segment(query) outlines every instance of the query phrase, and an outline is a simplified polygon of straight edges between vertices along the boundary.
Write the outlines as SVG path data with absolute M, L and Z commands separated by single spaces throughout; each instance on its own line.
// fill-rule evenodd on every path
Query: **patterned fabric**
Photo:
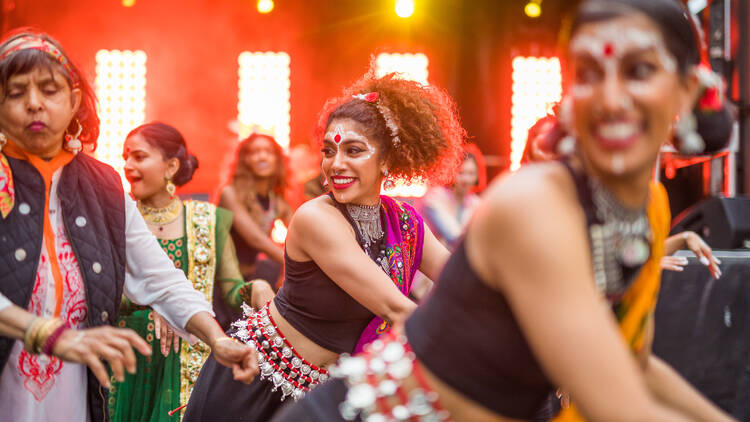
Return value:
M 651 256 L 644 266 L 634 282 L 633 282 L 615 311 L 623 337 L 634 353 L 641 352 L 647 341 L 647 323 L 653 316 L 659 292 L 661 270 L 660 261 L 664 253 L 664 242 L 667 238 L 671 219 L 666 191 L 661 184 L 655 182 L 650 185 L 649 200 L 647 211 L 653 237 Z M 561 412 L 553 421 L 559 422 L 581 422 L 585 420 L 574 404 Z
M 381 196 L 381 202 L 384 208 L 387 222 L 385 229 L 386 235 L 385 255 L 389 265 L 391 278 L 394 283 L 405 296 L 409 294 L 413 279 L 421 263 L 424 237 L 424 227 L 423 220 L 415 210 L 409 205 L 386 196 Z M 364 330 L 355 348 L 354 353 L 362 351 L 363 347 L 390 330 L 390 324 L 379 317 L 375 317 Z
M 12 209 L 14 205 L 15 194 L 14 193 L 14 187 L 11 168 L 6 158 L 3 154 L 0 154 L 0 214 L 4 220 Z
M 155 422 L 180 421 L 179 413 L 171 416 L 167 413 L 180 406 L 180 360 L 179 351 L 175 353 L 173 347 L 168 356 L 162 356 L 160 342 L 156 337 L 153 312 L 149 307 L 135 306 L 136 311 L 120 317 L 118 327 L 132 329 L 147 341 L 152 351 L 151 357 L 136 354 L 138 371 L 134 374 L 127 374 L 124 382 L 117 382 L 112 378 L 108 406 L 110 417 L 113 422 L 122 421 L 146 421 Z M 184 236 L 177 239 L 158 239 L 160 245 L 177 268 L 187 271 L 187 238 Z M 184 339 L 180 344 L 180 350 L 185 344 Z
M 47 40 L 35 35 L 26 35 L 18 38 L 9 43 L 4 51 L 0 55 L 0 61 L 4 60 L 12 54 L 23 50 L 32 49 L 44 52 L 51 56 L 63 66 L 72 80 L 77 83 L 78 79 L 72 68 L 71 64 L 66 57 L 62 54 L 61 50 Z
M 209 303 L 212 299 L 217 259 L 216 248 L 216 206 L 207 202 L 195 201 L 185 201 L 185 210 L 186 233 L 188 246 L 188 270 L 186 274 L 196 290 L 204 294 Z M 187 403 L 198 376 L 201 368 L 211 352 L 210 347 L 204 343 L 199 341 L 191 345 L 184 343 L 181 348 L 180 355 L 181 368 L 180 373 L 180 399 L 182 403 Z
M 210 348 L 204 343 L 199 341 L 192 345 L 182 339 L 177 353 L 172 347 L 169 355 L 165 357 L 161 353 L 159 340 L 155 339 L 153 311 L 145 307 L 135 307 L 136 311 L 121 317 L 118 326 L 131 328 L 148 341 L 153 353 L 150 357 L 137 355 L 137 374 L 127 374 L 124 382 L 113 382 L 108 407 L 111 419 L 115 422 L 137 421 L 162 422 L 182 420 L 182 411 L 169 416 L 169 412 L 187 403 L 201 368 L 210 354 Z M 226 232 L 217 237 L 217 208 L 210 203 L 199 201 L 184 201 L 185 236 L 177 239 L 158 239 L 159 243 L 176 267 L 183 270 L 193 286 L 210 301 L 213 293 L 214 280 L 220 251 L 216 244 L 222 239 L 226 239 Z

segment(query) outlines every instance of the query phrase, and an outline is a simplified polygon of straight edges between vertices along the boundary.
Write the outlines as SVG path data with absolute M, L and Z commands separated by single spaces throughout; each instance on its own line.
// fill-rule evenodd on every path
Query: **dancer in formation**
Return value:
M 559 416 L 560 420 L 635 421 L 731 420 L 652 353 L 653 313 L 659 290 L 660 264 L 670 219 L 665 189 L 650 179 L 660 146 L 668 140 L 675 117 L 690 110 L 696 94 L 695 68 L 699 61 L 699 50 L 686 7 L 676 0 L 586 0 L 574 18 L 567 50 L 572 75 L 566 86 L 572 97 L 570 120 L 564 122 L 577 137 L 577 153 L 567 161 L 534 164 L 498 181 L 488 190 L 464 238 L 442 272 L 432 296 L 406 321 L 404 331 L 374 343 L 360 356 L 342 358 L 331 371 L 336 378 L 307 395 L 303 401 L 283 411 L 275 421 L 285 422 L 363 420 L 505 421 L 531 419 L 558 385 L 574 400 Z
M 233 382 L 230 374 L 209 359 L 200 374 L 185 416 L 185 421 L 225 420 L 268 421 L 285 400 L 298 399 L 308 390 L 328 378 L 327 367 L 343 353 L 353 353 L 388 330 L 393 322 L 402 321 L 416 306 L 407 297 L 416 270 L 436 278 L 449 253 L 424 225 L 420 216 L 409 205 L 380 194 L 381 184 L 391 185 L 394 177 L 406 179 L 428 178 L 439 183 L 451 180 L 461 162 L 464 131 L 458 120 L 452 100 L 438 88 L 396 78 L 392 74 L 381 78 L 368 74 L 338 98 L 328 102 L 321 116 L 322 170 L 332 192 L 303 204 L 292 219 L 286 242 L 284 283 L 274 300 L 257 313 L 247 312 L 246 317 L 235 323 L 236 337 L 256 348 L 261 364 L 261 377 L 248 387 Z
M 274 296 L 270 285 L 261 279 L 245 283 L 239 269 L 232 240 L 229 233 L 232 222 L 231 212 L 202 201 L 182 201 L 175 194 L 175 189 L 190 181 L 198 165 L 197 158 L 189 152 L 183 136 L 173 127 L 157 121 L 137 127 L 128 134 L 124 145 L 125 175 L 130 183 L 132 194 L 149 228 L 176 267 L 184 272 L 194 288 L 210 302 L 215 287 L 228 304 L 238 310 L 243 301 L 254 307 L 258 307 Z M 163 421 L 179 419 L 170 413 L 187 402 L 199 372 L 210 351 L 205 343 L 193 339 L 185 340 L 174 334 L 172 327 L 151 308 L 134 304 L 124 297 L 117 326 L 131 328 L 148 341 L 153 350 L 152 356 L 139 356 L 136 374 L 127 375 L 124 382 L 114 382 L 110 392 L 109 409 L 113 421 Z
M 81 151 L 95 147 L 99 128 L 94 91 L 57 42 L 45 34 L 23 30 L 10 36 L 0 46 L 0 86 L 3 95 L 0 104 L 0 234 L 0 292 L 16 305 L 39 317 L 26 330 L 28 342 L 0 337 L 0 404 L 4 419 L 21 421 L 58 420 L 63 414 L 68 421 L 105 420 L 108 378 L 105 368 L 92 362 L 102 357 L 112 364 L 113 373 L 122 380 L 121 354 L 134 342 L 114 331 L 99 330 L 101 337 L 92 342 L 94 331 L 85 331 L 79 345 L 91 347 L 89 364 L 93 373 L 81 364 L 64 363 L 52 355 L 56 343 L 67 327 L 90 328 L 116 323 L 123 293 L 134 302 L 150 306 L 181 332 L 190 332 L 210 346 L 219 361 L 233 368 L 236 378 L 249 382 L 257 370 L 255 354 L 246 346 L 230 340 L 212 317 L 211 306 L 166 256 L 145 224 L 133 200 L 126 196 L 117 172 Z M 126 359 L 129 372 L 136 366 Z

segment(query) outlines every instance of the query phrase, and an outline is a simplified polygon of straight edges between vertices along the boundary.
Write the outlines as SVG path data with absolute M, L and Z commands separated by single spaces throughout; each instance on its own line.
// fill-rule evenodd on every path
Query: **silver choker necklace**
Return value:
M 592 252 L 595 280 L 599 291 L 606 294 L 620 294 L 626 286 L 626 281 L 622 273 L 622 267 L 635 268 L 644 264 L 650 256 L 651 231 L 645 207 L 637 210 L 629 209 L 622 205 L 607 188 L 593 178 L 589 178 L 589 185 L 592 195 L 593 205 L 600 224 L 592 224 L 589 230 L 592 244 Z
M 382 238 L 384 234 L 381 224 L 380 213 L 381 202 L 379 201 L 377 205 L 368 206 L 366 205 L 345 204 L 348 213 L 356 225 L 362 240 L 364 247 L 368 255 L 375 242 Z

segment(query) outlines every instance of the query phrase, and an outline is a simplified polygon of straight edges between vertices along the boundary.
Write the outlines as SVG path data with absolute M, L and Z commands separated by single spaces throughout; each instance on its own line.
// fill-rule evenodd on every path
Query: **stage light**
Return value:
M 273 134 L 276 140 L 284 149 L 288 149 L 290 140 L 290 56 L 284 52 L 245 52 L 240 54 L 238 59 L 239 65 L 238 118 L 240 125 L 240 139 L 246 138 L 254 129 Z
M 395 6 L 395 12 L 399 17 L 404 18 L 408 18 L 412 16 L 415 8 L 415 4 L 413 0 L 397 0 Z
M 528 130 L 537 120 L 546 115 L 551 105 L 561 100 L 562 93 L 561 72 L 559 59 L 554 57 L 519 57 L 514 58 L 512 62 L 511 137 L 510 170 L 515 171 L 519 169 L 523 153 L 527 140 Z
M 129 184 L 125 178 L 123 170 L 124 161 L 122 157 L 124 141 L 128 132 L 145 121 L 146 54 L 142 51 L 99 50 L 96 55 L 96 70 L 95 89 L 99 102 L 100 134 L 95 154 L 96 158 L 110 165 L 120 174 L 124 186 L 129 192 Z
M 427 86 L 428 70 L 429 61 L 426 55 L 419 53 L 416 54 L 382 53 L 376 57 L 375 68 L 376 77 L 381 77 L 388 73 L 395 72 L 405 79 L 417 81 Z
M 524 8 L 524 11 L 527 16 L 531 18 L 537 18 L 541 15 L 542 11 L 541 6 L 541 0 L 530 0 Z
M 122 0 L 121 2 L 123 7 L 130 7 L 134 6 L 136 0 Z
M 259 13 L 266 14 L 271 12 L 274 8 L 274 4 L 273 0 L 258 0 L 257 5 L 257 9 Z

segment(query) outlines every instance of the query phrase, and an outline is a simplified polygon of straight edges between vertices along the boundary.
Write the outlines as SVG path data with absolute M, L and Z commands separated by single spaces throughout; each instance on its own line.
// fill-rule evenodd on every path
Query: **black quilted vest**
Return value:
M 57 189 L 65 230 L 78 262 L 85 286 L 88 326 L 114 325 L 118 315 L 126 266 L 125 233 L 125 213 L 124 194 L 120 178 L 112 168 L 84 154 L 78 154 L 62 171 Z M 44 181 L 38 171 L 28 162 L 7 157 L 12 170 L 15 187 L 15 205 L 6 219 L 0 218 L 0 291 L 18 306 L 27 309 L 35 281 L 43 240 Z M 88 401 L 93 422 L 107 421 L 106 400 L 109 391 L 101 387 L 92 373 L 88 370 Z M 14 340 L 0 336 L 0 374 L 7 362 Z

